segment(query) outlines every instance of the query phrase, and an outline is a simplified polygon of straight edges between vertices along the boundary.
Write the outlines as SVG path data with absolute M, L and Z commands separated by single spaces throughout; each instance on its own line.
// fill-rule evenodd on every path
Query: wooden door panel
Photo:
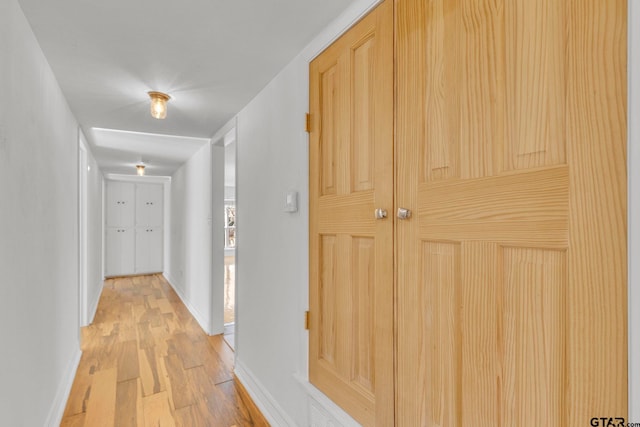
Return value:
M 501 403 L 498 397 L 501 391 L 498 381 L 501 363 L 497 350 L 501 343 L 498 333 L 500 315 L 497 283 L 499 276 L 499 245 L 493 242 L 479 241 L 461 242 L 460 320 L 462 363 L 460 373 L 460 418 L 458 423 L 450 426 L 477 426 L 486 427 L 499 425 L 498 414 Z M 429 427 L 432 423 L 424 423 Z
M 363 191 L 355 194 L 327 197 L 322 197 L 317 213 L 317 225 L 319 233 L 329 233 L 333 232 L 342 233 L 356 233 L 360 235 L 374 235 L 376 228 L 376 221 L 374 215 L 371 213 L 375 211 L 375 196 L 373 191 Z
M 375 290 L 374 286 L 376 270 L 375 247 L 375 239 L 371 237 L 352 237 L 351 242 L 350 266 L 351 270 L 351 287 L 349 296 L 355 309 L 352 313 L 351 321 L 352 327 L 352 336 L 349 344 L 352 348 L 351 366 L 349 368 L 349 377 L 352 383 L 361 387 L 363 391 L 370 393 L 370 397 L 374 399 L 375 387 L 375 361 L 374 357 L 375 345 Z
M 412 130 L 429 142 L 419 148 L 421 179 L 426 182 L 463 176 L 467 178 L 489 176 L 502 171 L 565 164 L 564 132 L 564 104 L 560 98 L 565 82 L 565 73 L 563 45 L 557 41 L 564 39 L 566 21 L 563 2 L 519 1 L 478 2 L 471 0 L 437 0 L 428 2 L 407 2 L 399 7 L 408 12 L 398 17 L 398 28 L 410 35 L 421 34 L 412 40 L 411 51 L 403 51 L 408 45 L 399 42 L 398 49 L 411 64 L 403 64 L 414 68 L 420 77 L 410 81 L 399 81 L 399 89 L 406 92 L 402 99 L 414 109 L 414 117 L 425 124 Z M 460 156 L 461 150 L 474 156 Z
M 512 244 L 526 244 L 544 247 L 566 248 L 568 241 L 569 177 L 567 166 L 556 167 L 491 177 L 441 182 L 429 185 L 421 184 L 417 186 L 417 215 L 420 235 L 430 239 L 489 240 Z
M 455 425 L 459 416 L 460 370 L 461 359 L 459 318 L 460 314 L 458 299 L 460 291 L 460 244 L 432 241 L 423 241 L 419 243 L 418 278 L 416 289 L 416 296 L 418 320 L 415 326 L 408 325 L 419 341 L 413 345 L 419 351 L 417 376 L 425 380 L 417 383 L 418 388 L 413 396 L 424 395 L 425 399 L 414 399 L 417 404 L 424 405 L 423 413 L 427 416 L 419 421 L 423 426 L 427 419 L 440 420 L 441 425 Z
M 339 78 L 338 67 L 337 63 L 333 63 L 325 70 L 319 70 L 320 94 L 319 105 L 322 119 L 321 124 L 321 131 L 322 138 L 331 141 L 336 141 L 336 144 L 323 144 L 320 149 L 321 167 L 319 171 L 322 185 L 321 190 L 321 195 L 329 195 L 337 193 L 337 178 L 336 173 L 339 136 L 338 131 L 341 110 L 337 90 L 340 85 Z
M 351 131 L 353 142 L 349 155 L 351 160 L 351 191 L 360 191 L 374 189 L 374 176 L 375 140 L 373 136 L 375 113 L 374 109 L 376 97 L 374 92 L 376 89 L 375 84 L 376 38 L 373 33 L 365 35 L 363 39 L 351 48 L 350 62 L 351 66 L 351 83 L 353 100 L 352 107 L 353 122 Z
M 566 42 L 566 1 L 504 1 L 504 45 L 505 107 L 506 111 L 504 165 L 505 170 L 514 170 L 565 164 L 566 155 L 565 132 L 565 106 L 563 94 L 566 83 L 565 50 Z
M 396 0 L 396 52 L 397 70 L 396 197 L 398 206 L 413 210 L 412 218 L 396 223 L 397 295 L 397 425 L 436 426 L 584 426 L 595 413 L 611 413 L 626 417 L 626 237 L 625 132 L 626 2 L 530 0 Z
M 310 64 L 310 106 L 311 118 L 310 147 L 310 332 L 309 371 L 310 381 L 365 426 L 393 425 L 393 221 L 392 216 L 393 203 L 393 1 L 387 0 L 359 22 Z M 376 220 L 374 214 L 376 207 L 389 211 L 389 218 Z
M 520 248 L 501 248 L 503 262 L 501 268 L 502 276 L 499 281 L 503 285 L 498 291 L 498 301 L 502 302 L 501 319 L 498 328 L 500 345 L 498 351 L 503 367 L 500 377 L 501 422 L 505 425 L 565 425 L 564 379 L 566 374 L 565 351 L 567 306 L 565 297 L 567 289 L 566 251 Z
M 319 359 L 335 371 L 339 371 L 337 364 L 338 354 L 337 356 L 338 313 L 339 309 L 338 302 L 338 290 L 339 286 L 338 267 L 337 240 L 335 235 L 322 235 L 320 239 L 320 251 L 321 257 L 319 261 L 321 274 L 319 282 L 318 296 L 319 346 Z

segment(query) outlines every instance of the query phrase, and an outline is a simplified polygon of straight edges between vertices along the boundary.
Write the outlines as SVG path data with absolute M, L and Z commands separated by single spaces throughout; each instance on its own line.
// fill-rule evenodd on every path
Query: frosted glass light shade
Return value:
M 143 176 L 145 172 L 145 165 L 139 164 L 137 166 L 136 164 L 137 173 L 139 176 Z
M 150 108 L 151 116 L 157 119 L 162 119 L 166 118 L 167 112 L 167 102 L 170 98 L 170 96 L 166 94 L 159 92 L 153 92 L 147 92 L 151 99 L 151 104 Z

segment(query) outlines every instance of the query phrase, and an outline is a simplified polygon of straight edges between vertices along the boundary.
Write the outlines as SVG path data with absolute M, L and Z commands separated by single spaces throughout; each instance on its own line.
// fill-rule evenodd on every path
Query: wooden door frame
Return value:
M 629 362 L 628 373 L 629 395 L 629 422 L 640 422 L 640 357 L 640 302 L 640 266 L 632 261 L 640 259 L 640 119 L 640 77 L 640 29 L 638 25 L 640 21 L 640 4 L 635 0 L 628 0 L 628 112 L 628 153 L 628 241 L 628 336 Z

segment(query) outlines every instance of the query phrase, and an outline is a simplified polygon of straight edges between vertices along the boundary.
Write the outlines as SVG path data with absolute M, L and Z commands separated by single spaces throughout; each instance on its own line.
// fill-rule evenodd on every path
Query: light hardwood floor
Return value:
M 269 426 L 233 374 L 233 352 L 220 336 L 207 336 L 169 285 L 161 275 L 106 279 L 94 322 L 82 331 L 82 357 L 65 411 L 61 426 L 111 427 L 146 426 L 209 426 L 214 427 Z

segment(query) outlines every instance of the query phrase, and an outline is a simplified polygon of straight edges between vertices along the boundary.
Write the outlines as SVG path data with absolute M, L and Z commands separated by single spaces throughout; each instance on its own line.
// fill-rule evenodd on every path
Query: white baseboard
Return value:
M 97 286 L 97 288 L 101 289 L 97 292 L 96 296 L 95 301 L 91 302 L 89 306 L 89 309 L 87 313 L 87 325 L 90 325 L 93 321 L 94 320 L 98 305 L 102 292 L 103 287 L 104 279 Z
M 165 273 L 162 273 L 164 277 L 174 290 L 179 297 L 183 303 L 194 317 L 206 334 L 212 335 L 210 326 L 209 322 L 205 321 L 206 317 L 201 314 L 185 297 L 182 290 L 174 284 L 177 283 L 171 276 Z
M 234 372 L 237 378 L 242 384 L 258 408 L 272 427 L 296 427 L 296 423 L 291 418 L 247 367 L 236 357 Z
M 301 386 L 308 398 L 309 416 L 309 425 L 321 427 L 331 426 L 338 427 L 361 427 L 361 425 L 323 393 L 311 384 L 306 377 L 299 375 L 294 376 Z
M 82 353 L 78 348 L 66 367 L 62 381 L 59 386 L 46 421 L 44 426 L 51 427 L 58 427 L 61 423 L 66 405 L 75 377 Z

